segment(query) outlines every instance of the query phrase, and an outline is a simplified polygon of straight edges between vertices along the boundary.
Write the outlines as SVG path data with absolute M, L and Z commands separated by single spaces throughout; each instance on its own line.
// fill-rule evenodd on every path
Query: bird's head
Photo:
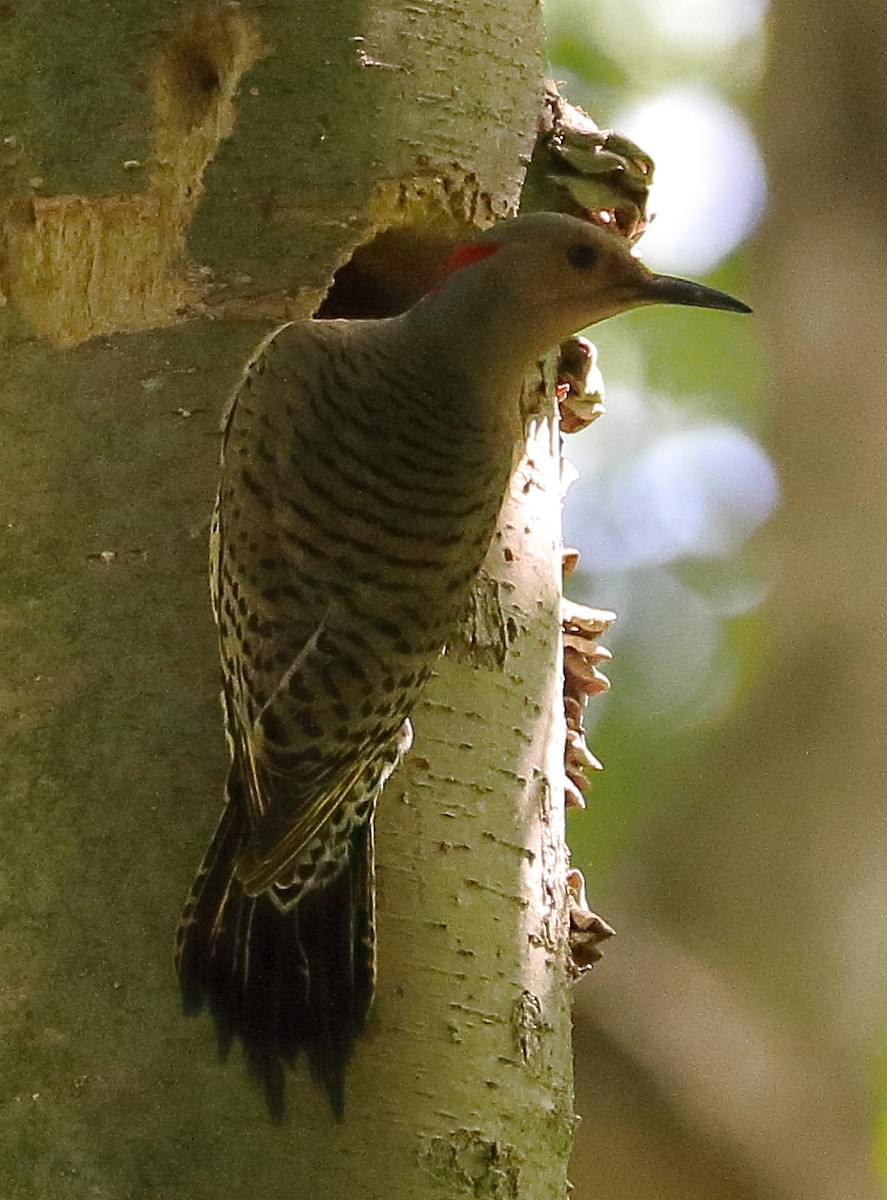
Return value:
M 446 279 L 432 299 L 433 307 L 460 327 L 461 336 L 480 351 L 482 342 L 498 341 L 502 353 L 526 354 L 524 365 L 584 327 L 633 308 L 664 303 L 750 313 L 745 303 L 698 283 L 651 272 L 632 252 L 628 242 L 596 225 L 559 213 L 534 213 L 497 224 L 454 250 L 449 262 Z

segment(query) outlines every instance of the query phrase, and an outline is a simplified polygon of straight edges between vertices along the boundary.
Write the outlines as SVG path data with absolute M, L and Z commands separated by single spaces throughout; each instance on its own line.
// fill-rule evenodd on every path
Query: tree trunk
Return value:
M 271 1126 L 238 1061 L 218 1063 L 209 1024 L 179 1016 L 170 945 L 180 906 L 220 808 L 224 768 L 216 647 L 206 592 L 206 526 L 215 484 L 219 412 L 266 319 L 310 316 L 338 267 L 382 229 L 421 226 L 429 240 L 514 211 L 541 93 L 540 24 L 534 0 L 466 0 L 461 6 L 395 3 L 178 4 L 125 0 L 53 17 L 28 9 L 6 17 L 3 270 L 4 644 L 2 788 L 5 892 L 0 1190 L 7 1197 L 320 1197 L 563 1197 L 572 1121 L 564 904 L 558 632 L 559 466 L 553 421 L 536 420 L 479 588 L 472 635 L 443 658 L 416 719 L 416 746 L 378 813 L 380 974 L 376 1007 L 349 1074 L 345 1122 L 338 1126 L 301 1066 L 289 1082 L 290 1114 L 282 1129 Z M 423 268 L 425 243 L 381 239 L 328 302 L 338 314 L 393 305 L 405 253 Z

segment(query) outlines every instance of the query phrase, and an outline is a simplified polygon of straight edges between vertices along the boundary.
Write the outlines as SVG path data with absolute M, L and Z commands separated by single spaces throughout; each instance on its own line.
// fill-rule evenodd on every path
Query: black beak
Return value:
M 751 308 L 742 302 L 726 294 L 695 282 L 664 275 L 652 275 L 645 283 L 643 296 L 648 303 L 666 303 L 745 313 L 751 313 Z

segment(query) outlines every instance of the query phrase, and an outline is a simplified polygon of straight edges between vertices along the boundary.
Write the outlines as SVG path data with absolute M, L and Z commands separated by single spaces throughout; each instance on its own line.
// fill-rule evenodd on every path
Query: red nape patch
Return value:
M 499 243 L 491 242 L 468 242 L 457 245 L 445 263 L 442 274 L 442 280 L 447 278 L 458 270 L 487 258 L 499 249 Z

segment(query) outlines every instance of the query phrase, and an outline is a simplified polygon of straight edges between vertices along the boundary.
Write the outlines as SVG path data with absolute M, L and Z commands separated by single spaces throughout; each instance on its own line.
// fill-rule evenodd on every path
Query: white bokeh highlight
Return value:
M 730 48 L 736 42 L 759 34 L 767 8 L 767 0 L 667 0 L 634 0 L 639 14 L 659 36 L 661 41 L 670 43 L 675 52 L 685 53 L 690 49 L 709 53 Z
M 617 115 L 613 124 L 649 152 L 656 165 L 650 208 L 656 216 L 643 241 L 643 258 L 656 269 L 673 273 L 703 274 L 713 269 L 745 240 L 761 218 L 766 198 L 766 176 L 754 135 L 746 121 L 714 91 L 700 86 L 678 86 L 662 92 L 650 100 Z
M 623 571 L 690 560 L 731 559 L 771 515 L 780 500 L 777 473 L 764 449 L 747 432 L 729 422 L 694 416 L 664 397 L 648 397 L 634 389 L 616 385 L 612 390 L 608 416 L 589 438 L 570 444 L 570 454 L 578 459 L 579 473 L 569 489 L 565 517 L 566 538 L 580 549 L 584 561 L 598 571 Z

